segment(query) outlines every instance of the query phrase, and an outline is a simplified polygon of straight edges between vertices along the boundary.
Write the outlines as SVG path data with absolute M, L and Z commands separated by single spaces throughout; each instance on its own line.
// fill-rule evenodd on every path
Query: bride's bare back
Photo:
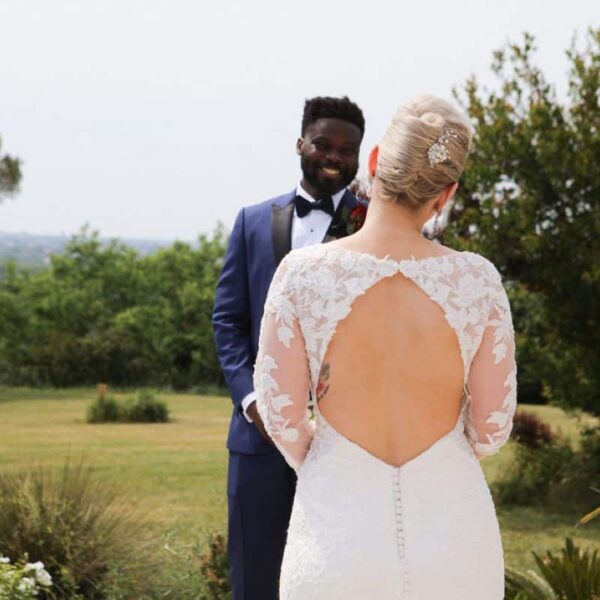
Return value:
M 440 306 L 434 303 L 414 282 L 399 274 L 377 283 L 354 301 L 351 312 L 338 326 L 326 354 L 317 389 L 319 409 L 328 422 L 343 435 L 386 463 L 398 466 L 412 459 L 453 428 L 458 418 L 463 390 L 463 368 L 458 341 Z
M 470 442 L 478 455 L 493 453 L 507 440 L 515 404 L 514 347 L 510 309 L 497 272 L 489 262 L 476 254 L 438 250 L 436 254 L 407 258 L 383 258 L 336 243 L 291 252 L 278 270 L 267 299 L 255 374 L 259 410 L 269 433 L 290 464 L 296 468 L 303 462 L 314 434 L 314 424 L 307 411 L 310 398 L 317 401 L 317 409 L 337 432 L 385 463 L 398 467 L 413 459 L 455 427 L 462 407 L 468 409 L 466 427 Z M 466 388 L 471 396 L 466 405 L 462 402 Z

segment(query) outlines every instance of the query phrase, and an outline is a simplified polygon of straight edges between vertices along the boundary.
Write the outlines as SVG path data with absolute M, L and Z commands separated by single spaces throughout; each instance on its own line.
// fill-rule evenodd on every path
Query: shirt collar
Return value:
M 302 197 L 311 202 L 315 202 L 316 201 L 302 186 L 299 182 L 296 189 L 296 194 Z M 333 205 L 336 211 L 340 202 L 346 191 L 346 188 L 344 188 L 332 196 Z

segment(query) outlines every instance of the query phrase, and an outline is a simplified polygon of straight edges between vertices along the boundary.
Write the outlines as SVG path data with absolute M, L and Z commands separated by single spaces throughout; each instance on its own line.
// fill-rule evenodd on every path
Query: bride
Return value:
M 260 414 L 273 441 L 299 476 L 281 573 L 280 594 L 281 600 L 386 599 L 503 600 L 504 574 L 501 540 L 493 503 L 478 460 L 498 451 L 509 437 L 516 400 L 516 373 L 512 322 L 508 300 L 495 266 L 478 254 L 454 251 L 424 239 L 421 232 L 426 221 L 440 212 L 456 190 L 471 143 L 471 128 L 465 116 L 444 100 L 422 95 L 399 109 L 379 147 L 372 150 L 369 165 L 373 193 L 364 227 L 346 239 L 293 251 L 282 262 L 271 285 L 265 308 L 254 376 Z

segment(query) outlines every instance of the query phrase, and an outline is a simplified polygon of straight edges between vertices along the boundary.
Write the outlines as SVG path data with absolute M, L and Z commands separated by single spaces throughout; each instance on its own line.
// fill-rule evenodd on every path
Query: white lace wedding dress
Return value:
M 516 372 L 512 323 L 509 304 L 498 273 L 491 263 L 477 254 L 465 252 L 427 258 L 396 261 L 325 244 L 294 251 L 285 258 L 275 276 L 266 303 L 255 373 L 258 408 L 272 439 L 299 476 L 280 580 L 281 600 L 394 600 L 503 600 L 504 570 L 500 534 L 493 503 L 477 457 L 493 454 L 506 442 L 511 428 L 516 399 Z M 311 419 L 309 397 L 315 398 L 322 362 L 339 322 L 350 314 L 354 300 L 380 281 L 400 274 L 415 284 L 441 307 L 458 340 L 466 384 L 461 413 L 455 427 L 415 458 L 399 467 L 384 462 L 333 429 L 315 405 Z

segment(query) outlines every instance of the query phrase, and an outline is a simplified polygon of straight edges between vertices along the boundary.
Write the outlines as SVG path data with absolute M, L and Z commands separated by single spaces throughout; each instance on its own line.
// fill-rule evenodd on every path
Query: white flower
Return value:
M 52 579 L 50 575 L 44 567 L 44 562 L 38 561 L 34 563 L 26 563 L 24 568 L 25 572 L 35 572 L 35 579 L 39 584 L 47 587 L 52 585 Z
M 1 557 L 0 555 L 0 564 L 6 564 L 10 563 L 10 558 L 6 557 Z
M 34 563 L 26 563 L 25 568 L 26 572 L 32 570 L 37 571 L 44 568 L 44 566 L 43 562 L 39 561 L 38 561 Z
M 28 592 L 35 591 L 37 586 L 35 580 L 30 577 L 25 577 L 18 583 L 18 590 L 22 592 Z
M 39 584 L 45 587 L 50 587 L 52 584 L 52 578 L 50 574 L 43 568 L 36 570 L 36 579 Z

